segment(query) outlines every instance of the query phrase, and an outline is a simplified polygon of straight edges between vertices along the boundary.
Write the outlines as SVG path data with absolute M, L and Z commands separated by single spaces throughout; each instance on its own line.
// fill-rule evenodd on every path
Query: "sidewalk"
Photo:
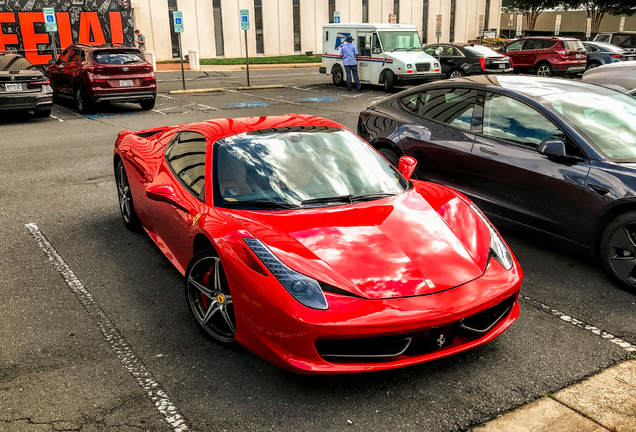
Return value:
M 301 68 L 318 68 L 322 66 L 322 63 L 318 62 L 312 63 L 297 63 L 275 64 L 250 64 L 250 70 L 263 70 Z M 201 65 L 200 71 L 237 71 L 246 70 L 246 65 Z M 157 72 L 168 71 L 174 71 L 181 70 L 181 63 L 169 63 L 167 64 L 157 64 Z M 189 64 L 184 61 L 184 70 L 190 70 Z
M 542 398 L 474 429 L 473 432 L 608 432 L 636 432 L 636 360 L 628 360 L 556 393 Z

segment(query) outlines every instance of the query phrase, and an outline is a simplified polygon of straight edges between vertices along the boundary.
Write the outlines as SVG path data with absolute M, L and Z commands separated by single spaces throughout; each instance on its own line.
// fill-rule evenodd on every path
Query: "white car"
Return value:
M 602 66 L 587 70 L 584 74 L 582 80 L 586 82 L 600 85 L 626 93 L 636 90 L 636 61 L 625 61 Z

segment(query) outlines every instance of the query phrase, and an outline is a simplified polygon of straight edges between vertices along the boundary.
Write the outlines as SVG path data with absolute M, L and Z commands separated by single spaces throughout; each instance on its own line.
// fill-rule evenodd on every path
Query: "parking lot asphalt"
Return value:
M 506 333 L 487 345 L 450 358 L 388 372 L 331 377 L 298 376 L 279 369 L 241 348 L 227 349 L 212 342 L 193 322 L 184 299 L 182 278 L 146 234 L 126 231 L 120 218 L 112 164 L 112 150 L 117 133 L 123 128 L 134 130 L 215 118 L 303 113 L 329 117 L 355 130 L 358 113 L 374 100 L 386 96 L 377 86 L 353 93 L 333 86 L 317 69 L 254 71 L 252 85 L 285 84 L 285 88 L 237 92 L 234 87 L 243 84 L 244 72 L 224 72 L 222 77 L 188 71 L 188 88 L 225 87 L 225 92 L 170 96 L 166 91 L 180 88 L 180 72 L 158 73 L 160 93 L 154 111 L 142 111 L 135 105 L 110 104 L 91 117 L 78 114 L 70 102 L 55 107 L 50 119 L 36 119 L 28 115 L 0 118 L 0 182 L 0 265 L 0 431 L 96 430 L 297 431 L 384 430 L 441 431 L 467 430 L 503 413 L 579 381 L 631 356 L 627 350 L 585 327 L 572 325 L 572 317 L 636 345 L 636 296 L 612 284 L 599 263 L 544 240 L 509 231 L 502 232 L 525 272 L 520 319 Z

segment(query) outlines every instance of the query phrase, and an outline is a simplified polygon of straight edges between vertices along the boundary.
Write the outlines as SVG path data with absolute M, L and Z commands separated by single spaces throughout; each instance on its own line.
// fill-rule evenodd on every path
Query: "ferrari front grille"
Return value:
M 411 338 L 405 335 L 389 336 L 368 338 L 346 339 L 322 340 L 317 341 L 315 345 L 320 356 L 326 359 L 341 359 L 345 358 L 356 359 L 377 359 L 395 357 L 404 353 L 408 348 L 411 342 Z
M 466 318 L 461 323 L 459 327 L 470 332 L 482 334 L 487 332 L 499 322 L 504 317 L 511 311 L 515 301 L 515 294 L 499 304 L 488 309 L 476 315 Z

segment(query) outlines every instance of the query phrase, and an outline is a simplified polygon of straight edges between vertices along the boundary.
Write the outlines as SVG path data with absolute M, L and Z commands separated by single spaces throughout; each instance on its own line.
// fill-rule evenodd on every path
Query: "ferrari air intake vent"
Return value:
M 390 336 L 369 338 L 326 340 L 320 340 L 316 342 L 316 348 L 320 356 L 326 359 L 350 358 L 351 359 L 374 359 L 394 357 L 401 355 L 406 351 L 411 342 L 411 338 L 404 335 Z
M 471 317 L 465 318 L 460 325 L 461 328 L 470 332 L 479 333 L 486 333 L 501 319 L 508 314 L 514 305 L 515 294 L 499 304 Z

